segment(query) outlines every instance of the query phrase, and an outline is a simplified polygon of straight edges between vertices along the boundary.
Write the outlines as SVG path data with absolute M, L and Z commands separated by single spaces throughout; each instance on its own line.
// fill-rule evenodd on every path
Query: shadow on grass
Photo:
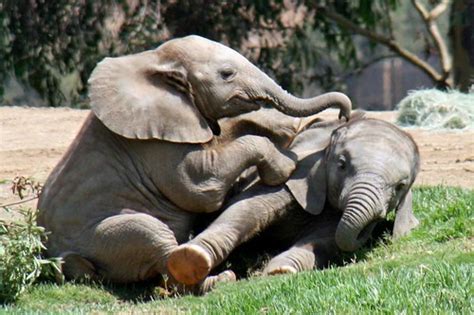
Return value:
M 259 238 L 255 238 L 241 245 L 233 251 L 225 262 L 214 270 L 216 274 L 225 270 L 230 269 L 236 274 L 238 279 L 244 279 L 249 277 L 261 275 L 262 270 L 272 257 L 276 256 L 288 248 L 283 247 L 268 239 L 263 240 Z M 378 223 L 374 229 L 371 237 L 365 246 L 353 253 L 347 253 L 339 252 L 334 255 L 325 251 L 323 249 L 315 253 L 317 260 L 318 269 L 322 269 L 330 267 L 341 267 L 354 262 L 361 262 L 366 260 L 369 253 L 376 247 L 388 243 L 393 231 L 394 222 L 391 220 L 383 220 Z
M 165 292 L 159 289 L 163 287 L 162 286 L 163 280 L 153 280 L 155 281 L 150 281 L 134 283 L 130 284 L 123 284 L 103 283 L 102 288 L 118 298 L 123 301 L 134 303 L 148 302 L 159 299 L 164 297 L 161 292 Z
M 368 255 L 374 248 L 379 246 L 383 244 L 389 244 L 390 240 L 393 230 L 394 225 L 394 221 L 390 220 L 381 220 L 375 227 L 372 233 L 371 237 L 365 245 L 355 252 L 351 253 L 342 253 L 339 259 L 341 260 L 331 266 L 335 267 L 339 267 L 355 262 L 362 262 L 366 260 Z
M 102 281 L 86 279 L 70 281 L 66 281 L 71 284 L 84 285 L 97 288 L 105 291 L 116 297 L 118 299 L 125 302 L 134 303 L 138 303 L 151 301 L 160 299 L 166 296 L 164 288 L 164 282 L 162 277 L 157 277 L 159 278 L 140 282 L 123 284 L 117 283 L 112 283 L 108 281 Z M 48 284 L 59 283 L 49 278 L 43 278 L 36 282 L 38 284 Z
M 228 259 L 224 263 L 213 270 L 211 274 L 216 274 L 228 269 L 230 269 L 237 275 L 238 279 L 244 279 L 262 275 L 261 271 L 271 258 L 286 250 L 285 246 L 274 241 L 264 240 L 256 238 L 242 245 L 232 252 Z M 164 299 L 170 297 L 177 297 L 165 289 L 164 280 L 161 276 L 151 280 L 142 282 L 127 284 L 120 284 L 105 282 L 94 282 L 90 280 L 77 281 L 73 283 L 87 285 L 99 288 L 114 296 L 119 300 L 129 303 L 137 304 Z M 319 264 L 319 269 L 330 267 L 338 267 L 346 265 L 355 261 L 360 262 L 366 260 L 369 253 L 373 248 L 387 242 L 387 236 L 390 235 L 393 228 L 393 222 L 389 221 L 382 221 L 376 227 L 373 232 L 373 236 L 370 242 L 364 247 L 355 253 L 349 254 L 344 253 L 334 256 L 329 260 L 322 259 L 323 263 Z M 43 279 L 38 283 L 53 283 L 51 279 Z M 322 251 L 316 253 L 316 256 L 322 257 L 327 254 Z

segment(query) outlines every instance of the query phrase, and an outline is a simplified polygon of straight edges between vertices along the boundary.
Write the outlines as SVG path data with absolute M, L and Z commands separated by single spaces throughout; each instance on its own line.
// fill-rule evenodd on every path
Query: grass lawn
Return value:
M 120 312 L 128 313 L 133 312 L 212 314 L 294 314 L 335 313 L 339 314 L 418 313 L 426 314 L 439 313 L 474 314 L 474 308 L 474 232 L 474 190 L 442 187 L 424 187 L 415 189 L 414 198 L 415 213 L 422 223 L 411 235 L 393 242 L 387 241 L 378 245 L 370 252 L 363 251 L 352 257 L 352 262 L 343 267 L 331 268 L 321 271 L 306 272 L 291 276 L 280 276 L 250 279 L 218 286 L 216 290 L 203 297 L 160 298 L 157 290 L 137 286 L 119 287 L 110 287 L 97 284 L 91 285 L 67 284 L 60 286 L 50 283 L 35 284 L 13 304 L 1 306 L 0 313 L 16 313 L 45 312 L 49 313 Z

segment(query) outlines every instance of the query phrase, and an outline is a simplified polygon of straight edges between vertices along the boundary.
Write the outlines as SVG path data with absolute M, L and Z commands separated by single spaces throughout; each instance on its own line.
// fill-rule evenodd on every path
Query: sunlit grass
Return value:
M 90 285 L 76 284 L 59 285 L 48 283 L 34 285 L 29 291 L 21 295 L 16 304 L 4 306 L 2 311 L 23 313 L 33 311 L 62 313 L 68 312 L 133 312 L 234 314 L 239 313 L 253 314 L 328 313 L 368 314 L 389 313 L 449 313 L 474 314 L 474 281 L 473 277 L 474 265 L 473 243 L 474 191 L 442 187 L 423 187 L 414 190 L 414 210 L 421 223 L 413 233 L 398 240 L 379 244 L 369 252 L 361 252 L 353 257 L 354 262 L 342 267 L 336 267 L 320 271 L 307 272 L 292 276 L 254 278 L 220 286 L 213 292 L 203 297 L 160 298 L 154 289 L 135 287 L 108 287 L 97 284 Z

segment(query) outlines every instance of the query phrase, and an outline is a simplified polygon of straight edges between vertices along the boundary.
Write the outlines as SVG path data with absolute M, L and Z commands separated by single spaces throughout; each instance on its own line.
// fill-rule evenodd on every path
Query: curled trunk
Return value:
M 352 106 L 351 100 L 344 94 L 339 92 L 330 92 L 308 99 L 304 99 L 293 96 L 283 89 L 267 76 L 262 82 L 258 83 L 264 86 L 264 95 L 260 95 L 256 96 L 256 99 L 269 103 L 278 110 L 290 116 L 299 117 L 314 115 L 330 107 L 338 107 L 340 110 L 339 118 L 344 117 L 349 120 L 349 118 Z
M 344 251 L 354 251 L 361 247 L 370 237 L 372 231 L 380 217 L 383 210 L 383 204 L 380 199 L 381 194 L 375 187 L 368 185 L 360 185 L 354 188 L 349 198 L 342 217 L 338 225 L 335 236 L 336 242 L 339 248 Z

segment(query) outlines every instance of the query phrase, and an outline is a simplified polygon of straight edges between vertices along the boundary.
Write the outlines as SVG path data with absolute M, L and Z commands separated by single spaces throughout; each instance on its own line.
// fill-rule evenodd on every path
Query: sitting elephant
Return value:
M 404 131 L 385 121 L 361 118 L 353 118 L 345 124 L 337 121 L 317 123 L 299 134 L 289 148 L 298 156 L 297 169 L 283 186 L 270 187 L 257 183 L 235 197 L 217 219 L 191 241 L 176 248 L 170 256 L 168 263 L 168 269 L 175 279 L 182 283 L 193 284 L 207 276 L 210 270 L 225 260 L 235 247 L 263 232 L 273 243 L 290 244 L 289 249 L 271 260 L 265 269 L 266 274 L 307 270 L 324 264 L 339 251 L 355 251 L 368 240 L 376 223 L 385 218 L 390 210 L 395 209 L 396 213 L 393 233 L 395 237 L 405 234 L 419 223 L 412 213 L 411 187 L 419 170 L 419 152 L 414 140 Z
M 38 223 L 50 232 L 47 243 L 47 255 L 63 257 L 63 272 L 68 279 L 88 278 L 95 279 L 104 279 L 114 282 L 132 282 L 151 279 L 167 273 L 166 263 L 169 253 L 180 243 L 187 241 L 192 233 L 198 213 L 176 205 L 164 192 L 175 189 L 175 199 L 179 197 L 179 187 L 174 186 L 172 176 L 184 176 L 182 172 L 187 171 L 191 173 L 184 179 L 195 185 L 220 184 L 216 178 L 220 173 L 203 178 L 201 182 L 193 181 L 198 169 L 190 169 L 191 165 L 181 166 L 188 155 L 197 154 L 206 149 L 207 155 L 203 153 L 194 157 L 195 162 L 210 162 L 203 158 L 221 159 L 220 169 L 214 170 L 225 172 L 226 164 L 241 163 L 253 148 L 244 147 L 246 139 L 260 139 L 280 154 L 279 148 L 286 148 L 298 133 L 316 120 L 315 116 L 296 118 L 285 115 L 273 109 L 263 108 L 257 111 L 218 120 L 223 132 L 209 143 L 202 145 L 191 145 L 177 152 L 166 151 L 185 144 L 174 144 L 156 140 L 130 140 L 110 132 L 92 113 L 87 119 L 85 124 L 69 150 L 47 180 L 38 204 L 39 214 Z M 209 277 L 195 287 L 181 287 L 182 291 L 203 293 L 211 288 L 215 282 L 234 277 L 232 273 L 225 272 L 218 276 Z M 236 139 L 241 139 L 241 145 L 223 152 L 226 145 Z M 238 193 L 241 182 L 229 186 L 229 196 Z M 201 206 L 206 209 L 203 201 L 195 207 Z M 158 179 L 160 173 L 168 178 Z M 167 183 L 172 187 L 160 188 Z M 264 147 L 254 148 L 263 151 Z

